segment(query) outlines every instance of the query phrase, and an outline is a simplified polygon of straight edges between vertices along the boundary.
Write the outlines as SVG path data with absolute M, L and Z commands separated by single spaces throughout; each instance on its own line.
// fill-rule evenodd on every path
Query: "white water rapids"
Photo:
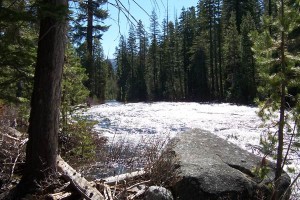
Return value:
M 181 132 L 194 128 L 198 128 L 207 130 L 244 148 L 249 144 L 259 144 L 259 137 L 263 130 L 260 126 L 261 122 L 256 113 L 258 109 L 254 107 L 241 106 L 226 104 L 211 104 L 189 103 L 172 103 L 168 102 L 148 103 L 131 103 L 125 104 L 113 101 L 101 105 L 95 106 L 87 110 L 84 115 L 91 119 L 99 122 L 94 128 L 109 138 L 117 138 L 126 137 L 130 142 L 138 141 L 142 137 L 160 137 L 164 138 L 167 135 L 173 137 Z

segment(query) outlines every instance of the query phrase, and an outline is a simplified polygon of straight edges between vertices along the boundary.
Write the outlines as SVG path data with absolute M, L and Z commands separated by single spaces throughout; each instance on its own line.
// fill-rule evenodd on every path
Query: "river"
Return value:
M 100 134 L 108 138 L 109 143 L 121 145 L 128 144 L 137 151 L 144 145 L 148 145 L 147 142 L 151 144 L 165 144 L 166 141 L 174 137 L 184 131 L 195 128 L 204 129 L 245 149 L 251 152 L 258 153 L 253 147 L 259 147 L 260 136 L 267 132 L 267 128 L 263 128 L 261 119 L 257 115 L 258 107 L 236 105 L 225 103 L 207 103 L 165 102 L 143 103 L 122 103 L 115 101 L 109 101 L 104 104 L 90 107 L 82 114 L 88 119 L 98 121 L 94 128 Z M 298 157 L 287 166 L 296 168 L 295 173 L 289 172 L 292 179 L 296 176 L 300 169 L 299 161 L 299 157 L 296 153 L 293 158 Z M 113 168 L 118 169 L 120 173 L 124 169 L 119 169 L 122 164 L 112 162 Z M 296 190 L 296 196 L 300 194 L 299 190 Z
M 178 102 L 134 103 L 122 103 L 114 101 L 110 101 L 104 104 L 95 106 L 88 109 L 84 114 L 88 119 L 96 120 L 98 124 L 94 126 L 96 130 L 110 139 L 110 141 L 127 138 L 129 142 L 135 142 L 145 137 L 158 138 L 173 137 L 183 131 L 195 128 L 207 130 L 244 148 L 248 149 L 249 144 L 258 145 L 260 134 L 265 130 L 260 127 L 261 121 L 256 112 L 259 110 L 255 107 L 232 105 L 227 103 L 217 104 L 190 103 Z

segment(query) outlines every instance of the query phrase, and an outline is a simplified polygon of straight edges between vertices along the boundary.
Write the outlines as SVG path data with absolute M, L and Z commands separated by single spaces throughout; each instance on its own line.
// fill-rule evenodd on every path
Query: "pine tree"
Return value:
M 83 84 L 85 80 L 86 82 L 87 76 L 85 73 L 85 69 L 80 65 L 80 60 L 71 44 L 68 43 L 66 51 L 65 62 L 63 72 L 62 85 L 61 110 L 62 128 L 64 132 L 64 127 L 66 127 L 68 122 L 69 116 L 74 110 L 76 105 L 81 104 L 85 102 L 89 94 L 89 92 Z
M 137 89 L 137 93 L 138 97 L 137 98 L 138 101 L 146 101 L 148 97 L 148 92 L 146 82 L 146 77 L 145 79 L 146 73 L 146 59 L 148 43 L 148 39 L 147 39 L 144 26 L 141 20 L 139 20 L 137 26 L 136 33 L 138 41 L 138 51 L 137 66 L 138 64 L 137 71 L 137 84 L 138 88 Z
M 193 46 L 191 50 L 192 54 L 190 67 L 191 73 L 194 76 L 190 76 L 190 81 L 192 86 L 191 91 L 191 99 L 195 101 L 206 101 L 210 100 L 210 93 L 208 83 L 209 83 L 208 78 L 208 73 L 205 52 L 201 46 L 201 44 L 200 37 L 198 37 Z
M 148 71 L 149 71 L 147 79 L 148 79 L 148 87 L 150 91 L 150 99 L 154 100 L 158 100 L 159 98 L 159 47 L 159 37 L 160 33 L 158 19 L 157 15 L 153 9 L 151 16 L 150 17 L 150 44 L 148 56 L 148 62 L 149 60 L 148 67 Z
M 241 70 L 240 77 L 241 97 L 240 102 L 246 104 L 254 103 L 253 102 L 256 96 L 256 78 L 257 74 L 256 71 L 254 58 L 253 53 L 251 47 L 252 49 L 253 44 L 249 36 L 250 32 L 255 30 L 255 25 L 254 21 L 251 16 L 249 12 L 248 15 L 244 16 L 242 20 L 241 29 Z
M 167 87 L 168 77 L 171 76 L 170 71 L 170 65 L 171 59 L 170 61 L 169 46 L 170 42 L 168 32 L 169 27 L 167 22 L 165 18 L 162 23 L 163 26 L 162 33 L 163 31 L 161 39 L 159 56 L 160 58 L 160 62 L 159 66 L 160 66 L 159 76 L 160 82 L 160 86 L 159 95 L 161 100 L 166 100 L 168 95 Z
M 251 13 L 250 14 L 254 20 L 256 27 L 259 27 L 261 12 L 261 6 L 259 5 L 259 1 L 255 0 L 224 0 L 223 3 L 222 17 L 223 23 L 226 27 L 228 23 L 229 23 L 232 11 L 236 14 L 236 24 L 238 32 L 240 33 L 240 30 L 243 16 L 247 15 L 247 13 Z
M 128 56 L 127 48 L 127 44 L 125 39 L 124 36 L 121 36 L 120 39 L 119 46 L 117 49 L 116 55 L 117 67 L 117 82 L 119 89 L 118 96 L 118 100 L 125 102 L 128 100 L 129 87 L 128 86 L 129 82 L 128 78 L 130 74 L 130 70 Z
M 224 43 L 223 50 L 224 54 L 225 82 L 224 88 L 227 93 L 226 96 L 227 100 L 232 101 L 240 101 L 241 95 L 241 87 L 240 83 L 241 79 L 241 74 L 240 51 L 240 36 L 237 29 L 236 22 L 235 13 L 233 12 L 232 11 L 231 16 L 228 25 L 224 31 Z
M 178 55 L 178 50 L 176 47 L 176 43 L 178 42 L 178 38 L 175 37 L 177 37 L 174 23 L 171 20 L 168 24 L 168 34 L 166 39 L 167 41 L 165 45 L 165 53 L 166 57 L 165 61 L 166 71 L 166 80 L 165 97 L 167 100 L 171 100 L 173 101 L 177 99 L 176 96 L 179 96 L 179 91 L 180 88 L 178 84 L 179 80 L 176 76 L 176 72 L 180 69 L 178 69 L 177 62 L 180 58 L 175 57 L 177 53 Z
M 294 42 L 289 36 L 297 27 L 299 23 L 299 5 L 295 4 L 291 6 L 288 1 L 282 0 L 277 5 L 278 15 L 265 15 L 263 23 L 264 29 L 262 33 L 255 32 L 251 35 L 254 43 L 255 57 L 259 67 L 259 73 L 261 81 L 259 91 L 262 95 L 260 112 L 259 113 L 264 122 L 268 122 L 270 121 L 275 124 L 277 129 L 275 137 L 272 132 L 268 133 L 268 139 L 276 141 L 275 146 L 270 150 L 274 153 L 276 160 L 276 170 L 274 183 L 275 185 L 273 199 L 280 199 L 282 194 L 278 191 L 280 183 L 280 178 L 283 171 L 283 166 L 287 160 L 284 159 L 283 150 L 286 144 L 284 141 L 289 136 L 293 136 L 291 126 L 288 119 L 290 116 L 298 128 L 299 126 L 299 94 L 293 97 L 296 101 L 296 105 L 291 108 L 287 102 L 287 97 L 292 95 L 288 93 L 290 86 L 299 87 L 300 78 L 299 73 L 299 67 L 300 57 L 299 52 L 293 52 L 289 50 L 288 46 Z M 288 109 L 290 114 L 286 113 Z
M 107 67 L 107 77 L 106 79 L 105 98 L 109 100 L 113 100 L 117 99 L 118 89 L 116 75 L 116 69 L 114 69 L 114 67 L 112 63 L 114 61 L 107 59 L 106 59 L 105 63 Z
M 94 81 L 95 87 L 95 94 L 98 99 L 100 103 L 103 103 L 106 98 L 105 96 L 106 92 L 107 77 L 108 73 L 107 64 L 106 65 L 104 54 L 100 40 L 96 39 L 95 38 L 94 44 L 94 48 L 93 53 L 94 51 L 94 66 L 95 70 L 93 76 L 92 76 Z
M 181 34 L 180 32 L 178 19 L 176 17 L 175 21 L 174 28 L 174 57 L 175 55 L 174 62 L 174 70 L 173 68 L 174 74 L 174 85 L 173 92 L 174 90 L 175 99 L 178 100 L 184 99 L 185 96 L 184 91 L 184 71 L 182 66 L 183 61 L 181 52 L 182 44 L 181 40 L 182 42 Z
M 130 73 L 128 78 L 129 80 L 128 84 L 129 90 L 129 94 L 128 99 L 129 101 L 133 101 L 136 100 L 137 96 L 137 79 L 136 64 L 137 48 L 136 39 L 135 30 L 133 25 L 132 24 L 129 30 L 129 34 L 127 42 L 127 46 L 128 50 L 127 49 L 128 54 L 129 64 L 130 70 L 129 68 Z
M 96 95 L 96 93 L 98 98 L 103 98 L 103 95 L 96 92 L 96 84 L 97 80 L 95 80 L 96 68 L 94 61 L 98 58 L 95 58 L 93 50 L 94 50 L 94 43 L 96 39 L 99 40 L 101 39 L 102 35 L 109 27 L 101 24 L 108 16 L 107 10 L 100 9 L 102 5 L 108 1 L 104 0 L 85 0 L 79 2 L 79 7 L 78 12 L 75 12 L 75 14 L 78 14 L 74 16 L 75 19 L 74 24 L 72 31 L 73 35 L 72 36 L 73 40 L 85 48 L 84 57 L 82 57 L 82 64 L 86 67 L 86 71 L 89 77 L 86 83 L 86 85 L 91 92 L 91 95 Z M 105 99 L 99 99 L 103 101 Z
M 38 35 L 37 32 L 37 25 L 36 18 L 33 14 L 33 10 L 27 8 L 33 5 L 30 2 L 22 1 L 15 2 L 14 4 L 7 0 L 2 0 L 0 7 L 0 99 L 2 99 L 11 102 L 19 102 L 20 98 L 24 98 L 30 100 L 31 95 L 35 61 L 37 48 L 36 49 Z
M 221 94 L 223 82 L 222 77 L 221 61 L 219 53 L 221 49 L 220 45 L 221 43 L 220 38 L 221 40 L 220 33 L 220 1 L 205 0 L 198 3 L 198 21 L 199 27 L 198 34 L 198 43 L 201 42 L 204 52 L 207 56 L 205 61 L 207 66 L 209 70 L 210 90 L 210 96 L 213 98 L 224 96 Z
M 192 47 L 195 36 L 196 29 L 195 28 L 196 22 L 196 18 L 195 7 L 192 7 L 187 10 L 183 9 L 181 15 L 180 14 L 179 28 L 181 35 L 182 40 L 180 41 L 182 42 L 181 47 L 182 62 L 183 72 L 183 79 L 184 95 L 184 99 L 185 97 L 188 101 L 190 94 L 191 84 L 189 81 L 190 72 L 189 68 L 190 62 L 190 48 Z
M 31 108 L 28 131 L 29 137 L 26 148 L 26 166 L 21 180 L 17 188 L 20 194 L 25 194 L 33 190 L 37 189 L 39 183 L 46 180 L 49 175 L 53 175 L 57 169 L 58 139 L 61 92 L 61 83 L 64 61 L 64 56 L 66 32 L 66 21 L 68 9 L 68 0 L 45 0 L 40 2 L 40 6 L 39 10 L 40 16 L 40 27 L 39 40 L 37 54 L 37 59 L 34 80 L 33 94 L 31 100 Z

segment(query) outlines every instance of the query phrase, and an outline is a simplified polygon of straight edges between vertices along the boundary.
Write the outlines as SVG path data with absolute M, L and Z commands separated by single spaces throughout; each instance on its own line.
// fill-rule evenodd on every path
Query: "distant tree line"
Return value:
M 169 20 L 168 15 L 160 25 L 156 14 L 153 10 L 150 19 L 150 29 L 147 33 L 141 21 L 131 27 L 128 34 L 128 38 L 122 36 L 116 51 L 117 69 L 117 81 L 119 88 L 118 99 L 122 101 L 224 101 L 246 104 L 252 103 L 257 95 L 257 87 L 259 83 L 257 66 L 252 49 L 253 42 L 249 34 L 253 31 L 262 31 L 262 16 L 270 11 L 270 6 L 275 8 L 274 1 L 271 6 L 267 1 L 249 0 L 245 1 L 239 0 L 201 0 L 196 7 L 183 8 L 179 17 L 175 22 Z

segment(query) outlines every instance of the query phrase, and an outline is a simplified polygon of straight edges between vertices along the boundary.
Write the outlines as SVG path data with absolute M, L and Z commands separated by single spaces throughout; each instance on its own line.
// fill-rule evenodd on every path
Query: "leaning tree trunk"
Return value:
M 29 189 L 30 188 L 35 188 L 34 183 L 44 180 L 48 175 L 56 171 L 56 160 L 58 152 L 58 140 L 59 118 L 59 108 L 61 100 L 61 83 L 64 60 L 64 56 L 66 32 L 66 18 L 68 7 L 68 0 L 41 0 L 40 14 L 41 18 L 36 67 L 35 72 L 33 93 L 31 101 L 31 110 L 29 122 L 29 127 L 28 131 L 29 135 L 29 139 L 26 150 L 26 167 L 19 188 Z

